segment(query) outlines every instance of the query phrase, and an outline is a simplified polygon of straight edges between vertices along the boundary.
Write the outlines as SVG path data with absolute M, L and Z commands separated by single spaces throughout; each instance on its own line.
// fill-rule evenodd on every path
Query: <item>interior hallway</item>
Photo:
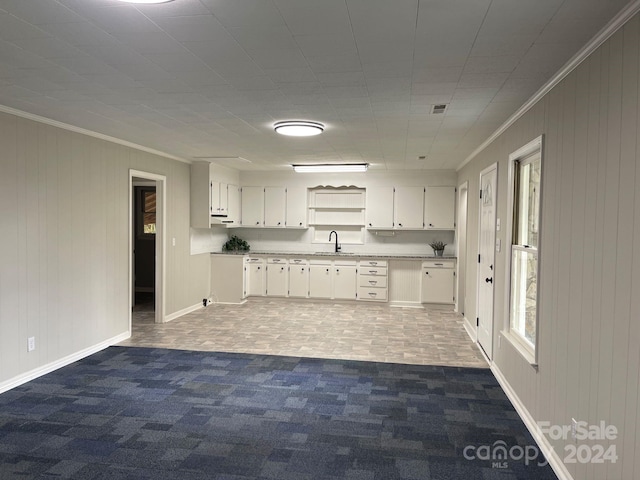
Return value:
M 447 306 L 429 306 L 423 309 L 391 307 L 387 305 L 361 302 L 342 303 L 253 297 L 242 305 L 214 304 L 164 324 L 154 324 L 153 314 L 134 312 L 131 338 L 119 344 L 125 346 L 159 347 L 192 350 L 243 353 L 416 364 L 488 368 L 487 362 L 464 330 L 461 316 Z

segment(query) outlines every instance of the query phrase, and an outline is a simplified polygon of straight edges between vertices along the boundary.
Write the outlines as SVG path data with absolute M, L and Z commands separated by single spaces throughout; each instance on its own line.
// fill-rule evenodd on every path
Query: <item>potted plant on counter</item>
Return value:
M 447 244 L 442 242 L 443 241 L 433 241 L 429 244 L 434 251 L 434 255 L 439 257 L 443 256 L 444 249 Z
M 234 235 L 223 245 L 222 251 L 227 252 L 246 252 L 250 250 L 249 244 L 245 241 Z

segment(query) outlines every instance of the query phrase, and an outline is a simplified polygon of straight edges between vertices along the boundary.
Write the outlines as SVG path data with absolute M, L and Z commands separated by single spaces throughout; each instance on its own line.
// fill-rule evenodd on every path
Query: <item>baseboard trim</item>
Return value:
M 127 339 L 131 337 L 131 332 L 128 331 L 121 334 L 57 360 L 17 376 L 4 382 L 0 383 L 0 394 L 26 383 L 39 377 L 54 371 L 98 352 Z
M 477 331 L 476 327 L 472 325 L 470 321 L 465 317 L 464 316 L 463 325 L 464 327 L 471 340 L 474 342 L 477 342 Z
M 423 304 L 419 302 L 399 301 L 389 301 L 389 306 L 392 307 L 413 308 L 423 309 L 424 308 Z
M 559 480 L 574 480 L 572 476 L 559 456 L 546 437 L 541 433 L 537 423 L 511 386 L 498 367 L 493 361 L 489 367 L 505 393 L 513 405 L 516 411 L 535 440 L 548 462 L 553 471 L 557 475 Z
M 164 320 L 164 323 L 169 322 L 175 319 L 187 314 L 195 311 L 204 307 L 202 303 L 198 303 L 189 307 L 187 307 L 183 309 L 166 316 Z

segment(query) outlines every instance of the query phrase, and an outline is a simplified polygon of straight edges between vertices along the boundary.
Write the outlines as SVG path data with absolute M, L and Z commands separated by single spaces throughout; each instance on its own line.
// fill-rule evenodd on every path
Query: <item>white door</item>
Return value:
M 393 222 L 394 194 L 393 187 L 389 186 L 381 186 L 376 187 L 367 187 L 366 192 L 366 224 L 368 228 L 393 228 Z
M 443 186 L 435 186 L 433 187 L 426 187 L 425 195 L 424 216 L 424 220 L 425 228 L 430 229 L 442 229 L 455 230 L 455 187 Z
M 492 359 L 493 319 L 494 301 L 495 239 L 497 185 L 497 165 L 495 164 L 482 171 L 480 177 L 480 214 L 479 237 L 479 257 L 477 287 L 477 299 L 478 306 L 477 313 L 477 341 L 490 359 Z
M 357 277 L 356 266 L 335 265 L 333 274 L 334 278 L 333 288 L 334 292 L 333 298 L 338 299 L 348 299 L 355 300 L 357 291 Z
M 290 265 L 289 270 L 289 288 L 288 293 L 289 297 L 300 297 L 305 298 L 308 296 L 309 288 L 309 266 L 305 263 L 303 264 L 298 264 Z
M 266 187 L 264 190 L 264 225 L 267 227 L 285 227 L 286 207 L 286 191 L 284 187 Z
M 424 187 L 396 187 L 395 191 L 394 206 L 395 228 L 417 229 L 422 229 L 424 226 Z
M 249 186 L 241 188 L 241 225 L 249 227 L 262 227 L 264 223 L 264 187 Z
M 307 204 L 307 187 L 287 187 L 286 192 L 286 227 L 306 227 L 307 223 L 307 215 L 308 211 Z

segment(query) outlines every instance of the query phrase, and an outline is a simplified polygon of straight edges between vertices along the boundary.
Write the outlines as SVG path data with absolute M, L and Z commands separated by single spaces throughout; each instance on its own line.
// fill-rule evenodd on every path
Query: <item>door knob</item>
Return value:
M 492 283 L 493 279 L 492 277 L 490 278 L 486 278 L 485 281 L 487 283 Z

